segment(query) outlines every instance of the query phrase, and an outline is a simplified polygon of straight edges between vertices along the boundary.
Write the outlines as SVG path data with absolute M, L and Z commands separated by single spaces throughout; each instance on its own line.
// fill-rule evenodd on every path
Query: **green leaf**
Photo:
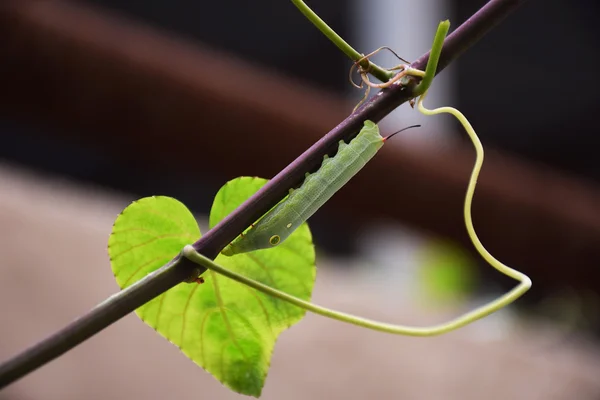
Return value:
M 267 374 L 274 345 L 280 333 L 300 320 L 305 314 L 304 310 L 263 294 L 211 271 L 203 273 L 205 284 L 182 283 L 135 310 L 141 319 L 178 347 L 190 358 L 229 388 L 239 393 L 259 397 Z M 124 288 L 163 265 L 179 253 L 184 246 L 197 240 L 200 234 L 196 221 L 185 206 L 174 198 L 156 196 L 142 199 L 129 205 L 115 222 L 109 242 L 109 253 L 114 274 L 120 287 Z M 310 300 L 315 278 L 315 253 L 308 225 L 303 223 L 284 243 L 274 248 L 228 257 L 220 255 L 214 260 L 220 265 L 306 300 Z M 211 228 L 266 183 L 265 179 L 242 177 L 229 182 L 221 188 L 215 198 L 210 216 Z

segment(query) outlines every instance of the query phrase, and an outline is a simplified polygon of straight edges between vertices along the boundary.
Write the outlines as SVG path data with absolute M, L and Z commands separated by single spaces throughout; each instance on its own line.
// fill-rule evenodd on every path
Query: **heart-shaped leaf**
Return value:
M 306 311 L 254 290 L 208 270 L 203 276 L 206 282 L 202 285 L 182 283 L 135 310 L 139 317 L 178 347 L 191 359 L 232 390 L 247 395 L 260 396 L 268 370 L 274 345 L 279 334 L 302 318 Z M 109 241 L 109 252 L 112 268 L 119 286 L 124 288 L 160 267 L 177 255 L 184 246 L 197 240 L 200 236 L 199 228 L 192 214 L 182 203 L 170 197 L 156 196 L 138 200 L 126 208 L 116 220 Z M 303 224 L 283 243 L 275 248 L 227 257 L 219 255 L 215 261 L 225 267 L 303 299 L 310 300 L 315 277 L 315 251 L 307 224 Z M 265 184 L 266 179 L 242 177 L 229 182 L 220 189 L 214 201 L 210 216 L 211 228 Z

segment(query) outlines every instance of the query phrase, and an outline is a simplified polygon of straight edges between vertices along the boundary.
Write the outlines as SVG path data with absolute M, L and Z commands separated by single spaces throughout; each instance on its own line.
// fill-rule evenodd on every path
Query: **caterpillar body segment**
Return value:
M 385 140 L 380 134 L 378 126 L 370 120 L 366 120 L 359 134 L 347 144 L 343 141 L 339 142 L 338 151 L 334 157 L 325 156 L 319 170 L 312 174 L 307 174 L 302 186 L 290 192 L 288 197 L 266 214 L 243 235 L 239 236 L 221 251 L 227 256 L 274 247 L 281 243 L 296 229 L 309 218 L 341 188 L 354 176 L 359 172 L 384 144 Z

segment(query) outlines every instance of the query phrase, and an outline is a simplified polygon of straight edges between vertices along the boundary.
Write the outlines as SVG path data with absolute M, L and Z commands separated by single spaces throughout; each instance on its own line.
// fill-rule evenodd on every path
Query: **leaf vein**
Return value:
M 183 347 L 184 341 L 184 335 L 186 326 L 187 312 L 188 311 L 190 302 L 199 285 L 194 285 L 194 286 L 190 292 L 186 301 L 186 303 L 182 312 L 182 325 L 180 337 L 180 346 Z
M 218 306 L 219 306 L 224 323 L 232 341 L 238 349 L 242 355 L 246 362 L 248 362 L 248 359 L 242 348 L 237 341 L 234 334 L 229 320 L 226 314 L 225 309 L 218 282 L 217 283 L 218 278 L 216 273 L 211 270 L 210 272 L 212 276 L 213 280 L 213 285 Z

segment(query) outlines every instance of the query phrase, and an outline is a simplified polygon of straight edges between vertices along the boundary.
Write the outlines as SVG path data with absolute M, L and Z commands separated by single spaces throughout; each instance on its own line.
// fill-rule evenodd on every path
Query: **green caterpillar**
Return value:
M 365 120 L 364 126 L 356 137 L 347 145 L 342 139 L 339 143 L 338 151 L 332 159 L 326 155 L 319 170 L 313 174 L 307 174 L 302 186 L 296 190 L 290 189 L 289 197 L 279 204 L 266 214 L 244 234 L 240 236 L 222 250 L 222 254 L 228 256 L 273 247 L 279 245 L 296 229 L 309 218 L 370 161 L 389 138 L 407 129 L 421 126 L 416 125 L 405 128 L 386 137 L 381 136 L 378 126 L 370 120 Z

